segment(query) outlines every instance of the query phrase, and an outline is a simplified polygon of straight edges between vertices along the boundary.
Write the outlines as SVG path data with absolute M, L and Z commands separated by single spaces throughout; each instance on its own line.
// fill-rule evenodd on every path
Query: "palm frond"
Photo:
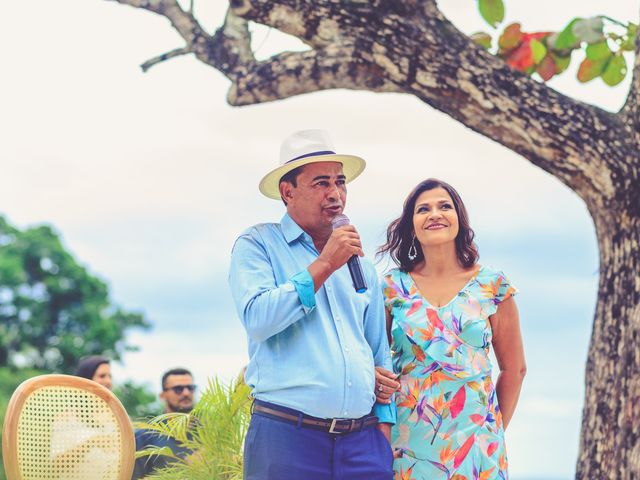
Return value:
M 226 385 L 217 378 L 209 379 L 207 387 L 193 411 L 188 414 L 166 414 L 153 418 L 147 423 L 136 422 L 136 428 L 144 428 L 173 439 L 182 446 L 194 452 L 181 461 L 171 463 L 164 468 L 145 478 L 152 480 L 183 480 L 187 478 L 191 480 L 242 480 L 243 459 L 242 454 L 244 441 L 250 418 L 250 388 L 239 379 Z M 165 448 L 146 449 L 137 455 L 166 455 L 175 459 L 174 452 L 165 452 Z

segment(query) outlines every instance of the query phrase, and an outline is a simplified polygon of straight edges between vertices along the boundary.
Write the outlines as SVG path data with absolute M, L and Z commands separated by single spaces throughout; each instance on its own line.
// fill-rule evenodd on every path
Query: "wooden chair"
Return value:
M 12 395 L 5 417 L 2 438 L 3 459 L 8 480 L 130 480 L 134 464 L 135 442 L 131 423 L 121 403 L 110 391 L 93 381 L 78 377 L 63 375 L 42 375 L 23 382 Z

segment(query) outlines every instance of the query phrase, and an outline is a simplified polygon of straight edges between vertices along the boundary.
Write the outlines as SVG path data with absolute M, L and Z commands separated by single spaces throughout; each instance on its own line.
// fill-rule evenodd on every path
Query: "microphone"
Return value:
M 350 272 L 354 288 L 357 293 L 363 293 L 367 290 L 367 286 L 362 267 L 359 257 L 357 255 L 353 255 L 347 262 L 348 267 Z M 337 214 L 332 220 L 332 226 L 334 230 L 340 227 L 351 224 L 347 216 L 343 214 Z

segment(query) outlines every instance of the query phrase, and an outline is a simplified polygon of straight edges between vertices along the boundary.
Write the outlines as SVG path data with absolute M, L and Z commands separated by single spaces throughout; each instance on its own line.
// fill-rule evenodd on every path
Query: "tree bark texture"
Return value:
M 632 84 L 626 104 L 620 112 L 612 113 L 568 97 L 510 68 L 503 61 L 475 44 L 441 15 L 434 0 L 232 0 L 224 24 L 212 35 L 207 34 L 190 11 L 183 11 L 176 0 L 114 0 L 163 15 L 181 35 L 187 45 L 151 61 L 151 65 L 179 54 L 194 53 L 200 60 L 222 72 L 232 82 L 227 101 L 233 105 L 249 105 L 321 90 L 338 88 L 411 94 L 483 135 L 503 145 L 560 179 L 584 200 L 595 223 L 600 253 L 600 274 L 598 298 L 586 372 L 586 390 L 576 479 L 640 479 L 640 106 L 640 58 L 637 39 Z M 310 47 L 306 52 L 284 52 L 259 62 L 251 52 L 248 24 L 251 20 L 299 38 Z

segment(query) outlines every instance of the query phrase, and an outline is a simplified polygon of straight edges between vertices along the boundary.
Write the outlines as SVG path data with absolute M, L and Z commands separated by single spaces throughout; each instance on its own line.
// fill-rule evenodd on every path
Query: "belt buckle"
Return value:
M 336 434 L 340 434 L 343 432 L 337 431 L 334 430 L 338 420 L 339 419 L 335 418 L 333 419 L 332 420 L 331 425 L 329 429 L 329 433 Z

